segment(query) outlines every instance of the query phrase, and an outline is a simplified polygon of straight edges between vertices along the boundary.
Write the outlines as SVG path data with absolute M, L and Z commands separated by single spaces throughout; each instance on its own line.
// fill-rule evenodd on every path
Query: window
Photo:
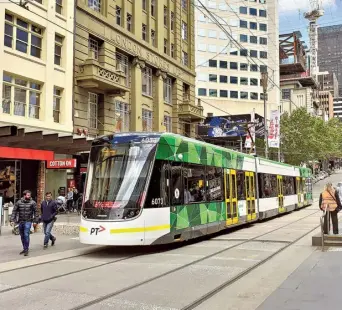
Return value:
M 204 29 L 198 29 L 198 33 L 197 31 L 198 36 L 202 37 L 206 37 L 206 30 Z
M 262 17 L 267 17 L 267 13 L 266 10 L 259 10 L 259 16 Z
M 18 78 L 8 75 L 4 73 L 3 78 L 3 96 L 2 100 L 3 104 L 3 113 L 10 114 L 38 119 L 40 114 L 40 107 L 41 85 L 24 79 Z
M 278 193 L 277 180 L 277 176 L 268 174 L 260 173 L 259 175 L 258 173 L 259 180 L 258 185 L 259 183 L 259 193 L 261 197 L 259 198 L 266 198 L 277 197 Z
M 127 30 L 131 32 L 132 32 L 132 15 L 128 13 L 127 14 L 126 20 L 127 22 Z
M 293 177 L 288 176 L 284 176 L 283 179 L 283 193 L 286 195 L 292 195 L 296 194 L 295 191 L 295 178 Z
M 248 85 L 248 78 L 244 77 L 240 77 L 240 85 Z
M 121 8 L 118 6 L 116 6 L 116 24 L 121 26 Z
M 246 99 L 244 100 L 248 99 L 248 92 L 242 91 L 240 93 L 240 99 Z
M 197 80 L 199 81 L 203 81 L 207 82 L 208 81 L 208 77 L 207 73 L 201 73 L 201 72 L 197 74 Z
M 183 10 L 187 10 L 187 0 L 181 0 L 181 5 Z
M 56 0 L 55 10 L 57 12 L 55 13 L 62 14 L 63 12 L 62 0 Z
M 291 96 L 291 89 L 282 89 L 282 99 L 286 100 L 290 100 Z
M 208 7 L 212 9 L 216 9 L 216 0 L 208 0 Z
M 248 50 L 246 49 L 241 49 L 240 52 L 240 56 L 247 56 L 248 54 Z
M 267 57 L 267 52 L 263 51 L 260 51 L 260 58 L 267 59 L 268 55 Z
M 188 66 L 188 54 L 186 52 L 182 51 L 182 64 L 186 66 Z
M 240 63 L 240 70 L 244 71 L 248 71 L 248 64 L 246 63 Z
M 149 96 L 152 96 L 152 69 L 148 67 L 144 67 L 146 68 L 142 69 L 142 94 Z
M 98 12 L 101 12 L 101 4 L 102 0 L 88 0 L 88 7 Z
M 262 31 L 267 31 L 267 24 L 260 23 L 259 26 L 259 30 Z
M 215 45 L 209 44 L 208 47 L 208 52 L 216 53 L 217 51 L 217 46 Z
M 168 54 L 168 40 L 166 39 L 164 39 L 164 53 L 167 54 Z
M 164 7 L 164 26 L 167 27 L 168 25 L 168 9 L 165 5 Z
M 199 14 L 198 17 L 198 21 L 203 22 L 205 23 L 206 21 L 206 16 L 202 14 Z
M 246 192 L 245 187 L 244 172 L 242 171 L 237 171 L 237 175 L 236 180 L 237 178 L 237 199 L 240 200 L 245 200 L 245 196 Z
M 182 30 L 181 34 L 182 32 L 182 39 L 186 41 L 188 37 L 188 32 L 187 25 L 183 20 L 182 22 L 182 27 L 181 32 Z
M 164 88 L 164 102 L 168 104 L 172 104 L 172 79 L 168 77 L 164 80 L 163 84 Z
M 228 96 L 228 91 L 226 90 L 220 90 L 220 97 L 227 98 Z
M 42 40 L 43 37 L 41 28 L 34 25 L 28 23 L 20 19 L 9 14 L 5 14 L 5 28 L 4 45 L 8 47 L 13 48 L 13 42 L 15 42 L 15 46 L 16 50 L 30 55 L 34 57 L 41 58 Z
M 248 42 L 248 36 L 244 34 L 240 34 L 240 42 Z
M 254 72 L 258 72 L 258 65 L 256 64 L 251 64 L 251 70 L 250 71 Z
M 99 52 L 99 42 L 95 38 L 89 37 L 89 49 L 90 57 L 95 60 L 98 60 Z
M 201 96 L 207 96 L 207 90 L 204 88 L 199 88 L 198 91 L 198 95 Z
M 250 99 L 253 100 L 258 100 L 258 93 L 256 92 L 251 92 L 250 95 Z
M 259 3 L 264 4 L 266 4 L 266 0 L 259 0 Z
M 115 127 L 115 132 L 129 132 L 130 128 L 130 117 L 129 104 L 122 102 L 118 100 L 115 100 Z
M 217 38 L 217 32 L 214 30 L 209 30 L 208 33 L 208 37 L 211 38 Z
M 249 14 L 253 16 L 257 16 L 257 9 L 253 8 L 249 8 Z
M 240 21 L 240 28 L 248 28 L 248 24 L 247 21 L 241 20 Z
M 116 71 L 120 72 L 122 74 L 126 77 L 126 86 L 128 86 L 129 82 L 129 72 L 128 61 L 128 57 L 118 52 L 116 54 Z
M 151 16 L 155 17 L 156 13 L 156 0 L 151 0 Z
M 170 23 L 171 31 L 174 31 L 174 25 L 175 19 L 174 12 L 171 12 L 170 17 Z
M 238 49 L 236 48 L 231 48 L 230 53 L 230 55 L 234 55 L 237 56 L 238 54 Z
M 171 51 L 170 49 L 171 54 L 170 52 L 172 58 L 176 57 L 175 56 L 174 51 L 175 53 L 174 49 L 174 45 L 172 42 L 171 47 Z
M 209 81 L 212 82 L 217 82 L 217 75 L 215 74 L 209 74 Z
M 147 28 L 145 24 L 142 24 L 142 40 L 147 41 Z
M 237 70 L 238 68 L 238 63 L 236 62 L 230 62 L 230 69 Z
M 199 202 L 206 201 L 206 195 L 205 172 L 205 167 L 201 165 L 189 164 L 184 164 L 183 170 L 184 172 L 184 191 L 185 195 L 184 199 L 184 203 L 187 204 L 194 202 L 198 203 Z
M 257 44 L 258 42 L 257 36 L 250 36 L 250 43 Z
M 230 76 L 230 83 L 233 84 L 238 84 L 238 77 L 232 76 Z
M 172 132 L 172 123 L 171 118 L 170 116 L 166 116 L 165 114 L 164 119 L 164 125 L 166 129 L 166 132 Z
M 217 60 L 210 59 L 209 62 L 209 67 L 212 67 L 217 68 Z
M 170 169 L 171 169 L 171 176 L 170 197 L 171 199 L 170 204 L 174 206 L 183 204 L 184 192 L 183 187 L 182 170 L 182 164 L 180 163 L 173 162 Z
M 228 39 L 227 38 L 227 36 L 224 32 L 220 32 L 219 37 L 219 39 L 224 40 Z
M 237 99 L 238 97 L 238 91 L 230 91 L 230 98 L 233 98 Z
M 156 39 L 155 30 L 151 29 L 151 44 L 154 46 L 156 46 Z
M 223 3 L 219 3 L 219 10 L 226 11 L 228 10 L 228 7 L 226 3 L 224 1 Z
M 55 34 L 55 46 L 54 55 L 55 53 L 54 60 L 54 64 L 61 66 L 62 61 L 61 60 L 62 53 L 63 37 L 59 36 L 60 35 Z
M 97 122 L 98 116 L 98 95 L 94 93 L 90 93 L 89 91 L 88 96 L 88 127 L 91 129 L 97 129 L 98 121 Z
M 258 86 L 258 79 L 256 78 L 250 78 L 250 85 L 254 86 Z
M 143 131 L 148 132 L 152 131 L 153 129 L 152 125 L 153 119 L 153 112 L 145 109 L 142 109 L 142 123 Z
M 250 22 L 250 29 L 257 30 L 257 23 L 255 22 Z
M 261 37 L 259 39 L 259 43 L 262 45 L 267 45 L 267 38 Z
M 219 67 L 222 68 L 226 69 L 227 67 L 228 69 L 228 62 L 226 61 L 220 61 L 219 63 Z
M 244 7 L 240 6 L 239 10 L 240 14 L 247 14 L 247 7 Z
M 209 89 L 209 97 L 217 97 L 217 90 L 215 89 Z
M 258 51 L 256 50 L 250 50 L 250 57 L 257 58 L 258 56 Z
M 265 65 L 260 65 L 260 72 L 267 72 L 267 66 Z
M 223 170 L 222 168 L 214 167 L 207 167 L 207 174 L 206 178 L 207 186 L 207 194 L 206 196 L 208 201 L 222 201 L 223 199 Z
M 60 88 L 54 87 L 53 104 L 53 116 L 54 122 L 59 123 L 60 121 L 60 114 L 61 98 L 62 91 Z
M 142 9 L 145 11 L 147 11 L 147 0 L 142 0 Z

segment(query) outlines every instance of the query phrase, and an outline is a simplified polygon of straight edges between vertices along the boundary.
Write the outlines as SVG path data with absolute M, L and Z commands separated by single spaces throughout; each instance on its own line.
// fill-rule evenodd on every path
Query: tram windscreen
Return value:
M 90 153 L 90 161 L 88 169 L 88 176 L 85 194 L 85 202 L 83 206 L 82 213 L 83 217 L 88 219 L 105 220 L 116 220 L 129 219 L 137 216 L 140 212 L 143 201 L 145 197 L 145 187 L 151 163 L 155 154 L 156 144 L 146 143 L 138 143 L 126 144 L 113 144 L 98 146 L 93 146 Z

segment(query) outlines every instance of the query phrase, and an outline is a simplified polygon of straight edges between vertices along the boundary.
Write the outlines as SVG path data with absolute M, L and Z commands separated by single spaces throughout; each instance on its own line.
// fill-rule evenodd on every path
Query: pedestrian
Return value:
M 68 189 L 67 198 L 67 208 L 69 212 L 72 212 L 73 208 L 73 196 L 74 192 L 73 192 L 72 188 L 70 188 Z
M 341 202 L 337 191 L 333 188 L 332 183 L 328 182 L 326 185 L 323 192 L 320 194 L 319 205 L 321 210 L 324 211 L 326 210 L 330 212 L 326 212 L 324 219 L 324 234 L 328 234 L 329 233 L 328 229 L 328 225 L 330 221 L 329 217 L 328 219 L 329 214 L 332 222 L 333 230 L 333 232 L 336 236 L 339 232 L 338 231 L 338 219 L 337 215 L 341 207 Z
M 21 199 L 16 202 L 12 212 L 11 219 L 11 225 L 13 226 L 15 221 L 19 223 L 19 231 L 21 238 L 23 249 L 20 254 L 24 254 L 24 256 L 27 256 L 29 251 L 30 235 L 30 231 L 32 223 L 37 224 L 38 220 L 38 215 L 36 202 L 32 199 L 30 190 L 25 190 Z
M 44 239 L 44 248 L 45 250 L 48 246 L 49 240 L 51 240 L 51 246 L 54 246 L 56 239 L 51 233 L 54 223 L 55 222 L 58 209 L 57 203 L 53 200 L 52 201 L 52 196 L 51 192 L 47 192 L 45 196 L 45 200 L 41 203 L 41 220 L 43 223 L 43 231 L 45 236 Z

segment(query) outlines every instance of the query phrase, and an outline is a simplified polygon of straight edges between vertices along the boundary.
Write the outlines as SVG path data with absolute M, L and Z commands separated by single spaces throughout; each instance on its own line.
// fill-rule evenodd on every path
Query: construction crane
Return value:
M 304 17 L 309 20 L 309 29 L 310 51 L 311 56 L 310 67 L 310 75 L 314 77 L 316 80 L 316 78 L 318 71 L 317 52 L 318 54 L 318 27 L 317 20 L 324 15 L 324 10 L 322 6 L 322 0 L 310 0 L 311 7 L 311 11 L 304 13 Z

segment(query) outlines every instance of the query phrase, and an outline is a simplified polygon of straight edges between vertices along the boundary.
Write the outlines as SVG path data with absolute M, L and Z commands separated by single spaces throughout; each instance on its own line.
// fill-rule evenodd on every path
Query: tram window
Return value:
M 237 177 L 237 196 L 238 200 L 245 200 L 245 181 L 244 172 L 242 171 L 238 171 L 237 174 L 236 179 Z
M 283 194 L 286 195 L 291 195 L 295 194 L 294 178 L 289 176 L 284 176 L 283 179 L 283 189 L 284 187 Z
M 182 181 L 182 165 L 179 163 L 173 163 L 171 167 L 171 186 L 170 190 L 171 204 L 174 205 L 179 205 L 183 204 L 183 199 L 184 193 Z
M 201 165 L 188 164 L 186 167 L 186 174 L 185 181 L 187 182 L 187 186 L 186 191 L 190 201 L 188 202 L 201 202 L 206 201 L 205 184 L 205 167 Z
M 231 175 L 232 181 L 232 194 L 231 198 L 234 199 L 232 198 L 237 198 L 236 187 L 236 175 L 234 174 Z
M 155 160 L 150 182 L 144 207 L 147 208 L 156 208 L 166 206 L 169 204 L 168 198 L 169 194 L 169 182 L 167 172 L 168 174 L 167 166 L 166 162 L 159 160 Z
M 259 190 L 260 198 L 265 198 L 276 197 L 277 195 L 277 176 L 275 175 L 265 174 L 261 173 L 260 175 L 259 173 Z
M 207 167 L 207 200 L 210 201 L 222 201 L 223 199 L 223 191 L 222 193 L 223 185 L 222 187 L 223 179 L 223 172 L 222 168 L 214 167 Z
M 226 198 L 229 199 L 230 199 L 230 175 L 227 173 L 225 177 L 226 178 L 225 182 L 226 184 Z

